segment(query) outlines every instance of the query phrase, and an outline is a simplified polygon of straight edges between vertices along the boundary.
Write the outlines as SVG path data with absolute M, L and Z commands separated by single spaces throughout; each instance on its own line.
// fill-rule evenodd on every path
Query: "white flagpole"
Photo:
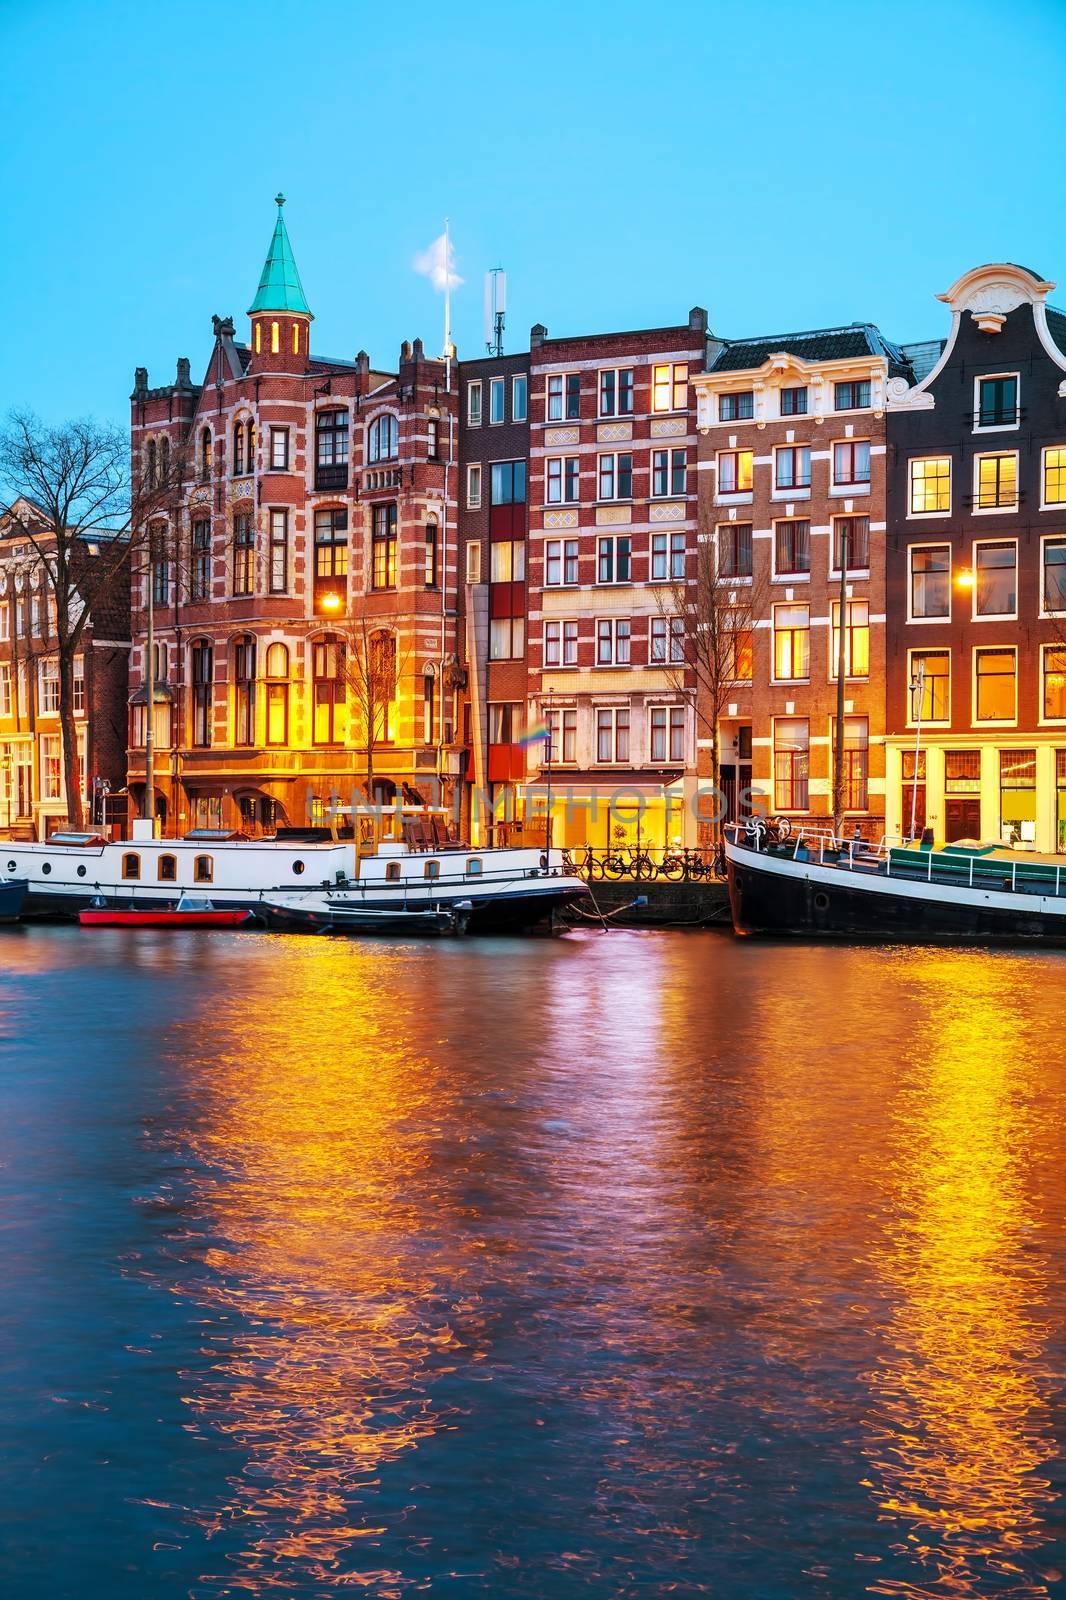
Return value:
M 444 272 L 445 276 L 444 297 L 444 351 L 446 366 L 446 392 L 450 392 L 451 362 L 450 297 L 450 243 L 449 220 L 446 216 L 444 222 Z

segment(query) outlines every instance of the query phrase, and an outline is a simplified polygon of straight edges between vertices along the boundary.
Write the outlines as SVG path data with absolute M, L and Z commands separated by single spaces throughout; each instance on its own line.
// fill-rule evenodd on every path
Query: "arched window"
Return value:
M 155 486 L 157 478 L 157 444 L 154 438 L 148 441 L 146 454 L 145 477 L 146 487 L 151 488 Z
M 400 879 L 401 873 L 400 863 L 396 862 L 391 862 L 386 865 L 386 872 L 385 876 L 387 881 L 396 881 Z
M 269 646 L 266 656 L 266 743 L 271 746 L 287 746 L 288 724 L 289 678 L 289 652 L 287 646 L 278 641 Z
M 316 746 L 343 743 L 345 734 L 344 721 L 345 700 L 344 665 L 344 644 L 336 635 L 327 634 L 312 642 L 312 741 Z
M 395 416 L 387 414 L 377 418 L 370 424 L 368 438 L 368 458 L 371 463 L 394 459 L 398 456 L 398 422 Z
M 153 681 L 157 684 L 165 684 L 168 680 L 168 648 L 166 643 L 156 641 L 154 645 Z
M 472 858 L 467 862 L 466 869 L 467 876 L 479 876 L 483 874 L 483 862 L 479 859 Z
M 255 352 L 257 355 L 261 353 L 261 323 L 256 322 L 254 330 L 254 342 Z
M 208 855 L 197 855 L 194 861 L 194 881 L 200 883 L 213 881 L 213 859 Z
M 234 744 L 240 746 L 249 746 L 255 744 L 255 705 L 256 641 L 252 635 L 238 636 L 233 645 L 234 711 Z
M 294 322 L 292 330 L 292 354 L 299 355 L 300 336 L 299 322 Z
M 136 880 L 140 879 L 140 854 L 130 852 L 123 855 L 122 860 L 122 877 L 124 881 Z
M 213 683 L 213 649 L 209 640 L 196 640 L 191 647 L 192 721 L 192 745 L 200 747 L 209 747 L 212 741 Z
M 238 421 L 234 424 L 233 433 L 233 475 L 238 476 L 243 475 L 245 470 L 244 460 L 245 431 L 243 421 Z
M 276 321 L 272 321 L 271 326 L 271 353 L 276 354 L 280 352 L 280 324 Z
M 168 486 L 170 475 L 170 439 L 164 436 L 160 441 L 159 462 L 159 480 L 163 487 Z
M 440 876 L 440 861 L 432 860 L 425 863 L 424 872 L 424 878 L 431 880 L 437 880 Z
M 206 482 L 210 480 L 212 463 L 212 439 L 211 430 L 205 426 L 201 434 L 201 479 Z
M 159 881 L 168 882 L 176 881 L 177 875 L 177 861 L 175 856 L 171 854 L 163 854 L 158 857 L 157 876 Z
M 248 418 L 246 425 L 246 470 L 249 475 L 255 472 L 256 426 L 254 420 Z

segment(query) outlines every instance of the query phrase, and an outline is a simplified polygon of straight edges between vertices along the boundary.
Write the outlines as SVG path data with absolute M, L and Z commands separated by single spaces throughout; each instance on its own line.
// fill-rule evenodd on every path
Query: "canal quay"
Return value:
M 1066 1276 L 1061 954 L 739 941 L 722 932 L 582 931 L 555 938 L 374 942 L 36 926 L 0 933 L 0 1186 L 3 1210 L 0 1405 L 0 1587 L 12 1600 L 211 1600 L 239 1596 L 585 1600 L 850 1600 L 856 1596 L 1053 1598 L 1064 1574 L 1063 1376 Z

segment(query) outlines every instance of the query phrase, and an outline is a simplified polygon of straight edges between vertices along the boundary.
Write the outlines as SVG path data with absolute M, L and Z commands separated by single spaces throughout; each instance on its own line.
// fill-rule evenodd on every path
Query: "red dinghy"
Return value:
M 184 895 L 173 908 L 125 908 L 98 906 L 85 909 L 79 913 L 79 923 L 84 926 L 109 927 L 183 928 L 237 928 L 254 921 L 254 913 L 246 909 L 216 909 L 210 900 Z

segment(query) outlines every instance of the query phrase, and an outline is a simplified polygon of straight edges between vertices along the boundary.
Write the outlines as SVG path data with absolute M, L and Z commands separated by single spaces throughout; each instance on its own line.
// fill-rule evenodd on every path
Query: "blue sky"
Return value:
M 899 0 L 894 4 L 703 3 L 373 4 L 257 0 L 256 6 L 124 4 L 124 0 L 0 0 L 0 188 L 5 218 L 0 284 L 6 314 L 0 348 L 0 409 L 27 403 L 52 418 L 90 413 L 126 422 L 134 366 L 147 364 L 152 382 L 169 381 L 178 354 L 202 373 L 211 345 L 210 315 L 232 313 L 242 334 L 283 188 L 290 236 L 315 318 L 313 348 L 340 357 L 365 346 L 376 365 L 393 366 L 401 339 L 421 335 L 433 352 L 441 346 L 440 297 L 410 267 L 449 214 L 464 287 L 454 296 L 454 332 L 462 355 L 482 355 L 482 273 L 499 262 L 509 270 L 508 350 L 523 347 L 535 321 L 557 334 L 668 323 L 702 303 L 716 332 L 732 336 L 870 319 L 901 340 L 942 334 L 946 319 L 934 296 L 970 265 L 1006 257 L 1066 281 L 1066 116 L 1066 0 Z

